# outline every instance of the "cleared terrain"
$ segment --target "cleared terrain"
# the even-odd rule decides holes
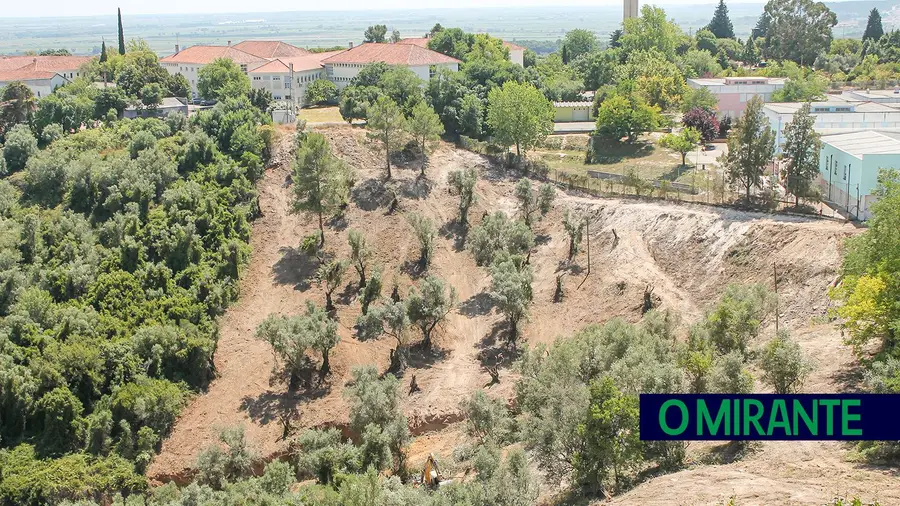
[[[685,326],[701,317],[730,282],[761,282],[772,286],[773,263],[778,266],[781,323],[791,329],[817,366],[805,390],[827,392],[853,389],[853,361],[838,332],[823,322],[829,303],[826,290],[835,281],[842,240],[856,232],[852,225],[636,199],[594,199],[558,192],[554,208],[535,228],[539,243],[531,256],[535,279],[531,320],[522,327],[524,343],[551,342],[590,324],[618,317],[637,322],[645,289],[651,288],[656,305],[679,314]],[[356,126],[321,127],[339,156],[355,167],[358,177],[344,218],[332,222],[326,233],[326,247],[340,257],[349,256],[348,230],[362,230],[376,253],[373,263],[384,266],[386,291],[396,278],[403,294],[420,279],[411,267],[419,248],[404,215],[415,211],[430,217],[440,230],[430,271],[455,286],[460,304],[433,338],[438,351],[426,356],[415,349],[401,383],[405,388],[414,374],[421,391],[405,397],[404,406],[414,438],[409,453],[411,467],[418,468],[429,452],[447,456],[463,437],[459,400],[491,381],[484,362],[492,365],[500,352],[501,383],[490,388],[489,394],[512,399],[515,376],[503,344],[507,328],[486,294],[490,279],[485,269],[477,267],[456,224],[458,197],[448,192],[447,172],[473,166],[480,172],[478,200],[469,217],[474,226],[486,211],[516,212],[512,191],[518,175],[493,167],[484,157],[444,144],[430,157],[426,179],[418,179],[418,162],[396,169],[394,182],[384,183],[383,159]],[[353,366],[375,362],[382,371],[388,367],[392,339],[358,342],[353,327],[360,310],[356,295],[357,277],[351,268],[335,294],[341,339],[331,358],[333,374],[320,390],[288,393],[268,345],[254,337],[255,328],[269,313],[298,314],[307,299],[323,305],[324,293],[314,280],[315,262],[297,250],[303,236],[315,230],[314,220],[289,213],[290,135],[285,135],[275,163],[258,186],[263,216],[253,224],[251,262],[242,279],[240,300],[224,315],[215,361],[218,378],[185,409],[148,473],[157,482],[189,480],[197,454],[214,441],[217,428],[243,424],[249,439],[263,456],[275,458],[287,449],[281,420],[288,416],[295,433],[303,427],[347,426],[347,404],[341,392]],[[884,471],[848,462],[849,447],[835,443],[768,443],[741,461],[725,465],[706,465],[719,450],[708,444],[689,447],[689,466],[683,471],[651,479],[613,501],[617,504],[723,504],[732,496],[743,504],[804,504],[825,502],[838,495],[855,494],[887,504],[900,501],[896,478]],[[568,240],[561,223],[565,208],[577,208],[590,215],[590,275],[584,245],[573,267],[565,264]],[[564,301],[553,303],[557,275],[566,270]],[[400,209],[389,214],[387,185],[399,194]],[[543,483],[544,498],[552,497],[554,485]]]

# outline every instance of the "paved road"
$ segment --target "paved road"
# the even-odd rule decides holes
[[[594,122],[586,121],[588,122],[574,122],[554,123],[554,133],[558,134],[569,133],[588,133],[594,130],[595,126]]]

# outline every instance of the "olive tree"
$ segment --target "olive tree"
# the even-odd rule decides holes
[[[792,339],[786,331],[782,330],[764,346],[759,366],[763,369],[762,379],[774,389],[776,394],[791,394],[799,392],[812,367],[809,361],[796,341]]]
[[[361,289],[366,287],[366,270],[373,253],[367,243],[365,236],[360,232],[356,230],[349,230],[348,239],[351,251],[350,257],[350,261],[357,272],[360,278],[359,286]]]
[[[477,226],[472,229],[468,236],[467,242],[476,262],[480,266],[490,265],[499,254],[506,253],[513,255],[527,255],[534,245],[535,238],[533,232],[524,222],[510,220],[503,211],[498,211],[488,216]]]
[[[582,237],[587,224],[587,220],[586,216],[576,212],[571,211],[567,209],[564,214],[563,221],[564,228],[569,238],[568,260],[571,261],[578,252]]]
[[[471,207],[477,200],[475,189],[477,181],[477,171],[473,168],[468,168],[461,170],[451,171],[448,175],[448,185],[460,196],[459,209],[459,222],[464,226],[468,226],[468,214]]]
[[[417,213],[411,213],[408,217],[408,221],[419,243],[420,250],[419,263],[423,268],[428,268],[432,257],[434,246],[434,239],[437,233],[434,224],[429,218]]]
[[[530,304],[533,298],[532,284],[533,280],[533,273],[531,267],[525,263],[523,257],[505,254],[495,260],[490,268],[491,274],[490,294],[501,313],[505,315],[509,324],[510,330],[508,339],[511,344],[515,344],[518,337],[520,322],[528,317]]]
[[[522,178],[517,184],[515,188],[515,196],[525,224],[531,229],[534,223],[545,216],[549,211],[555,198],[555,191],[552,185],[549,183],[542,185],[538,193],[535,193],[531,181],[526,178]]]
[[[426,349],[430,349],[432,343],[431,339],[433,330],[444,321],[457,303],[457,293],[455,287],[451,286],[447,289],[444,281],[435,276],[428,276],[420,286],[411,290],[406,302],[409,321],[421,330],[423,337],[422,346]]]
[[[348,266],[346,261],[335,259],[330,262],[321,264],[317,272],[317,278],[320,284],[324,284],[326,300],[326,311],[332,311],[335,309],[332,297],[334,291],[339,287],[343,280],[344,275]]]

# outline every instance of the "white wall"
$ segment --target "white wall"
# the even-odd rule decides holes
[[[509,60],[513,63],[515,63],[521,66],[524,66],[524,50],[520,49],[515,50],[511,49],[509,51]]]
[[[194,97],[198,96],[197,83],[199,70],[206,64],[167,62],[161,62],[160,64],[169,74],[173,76],[180,73],[187,79]],[[269,62],[262,61],[253,64],[247,65],[245,73]]]
[[[44,79],[36,79],[20,81],[30,89],[36,98],[40,98],[48,96],[57,88],[69,82],[70,81],[59,74],[55,74],[52,78]],[[0,88],[6,86],[10,82],[0,81]]]
[[[293,108],[302,107],[307,88],[312,82],[325,76],[325,72],[322,68],[318,69],[294,72],[294,81],[288,89],[284,84],[290,82],[291,76],[289,72],[283,73],[250,73],[251,87],[255,89],[265,89],[271,92],[276,102],[290,104]]]
[[[352,80],[366,64],[347,64],[335,63],[333,64],[326,64],[325,69],[326,78],[332,81],[341,89],[349,85]],[[428,65],[408,66],[422,81],[429,81],[431,76],[430,72],[432,66]],[[436,65],[433,67],[443,67],[453,71],[458,71],[458,63],[448,63]]]
[[[846,133],[871,129],[891,131],[900,131],[900,110],[893,112],[883,112],[813,113],[815,120],[814,127],[817,132],[823,134]],[[776,146],[780,151],[780,145],[785,142],[784,129],[793,119],[793,113],[778,113],[764,106],[763,112],[769,122],[771,128],[776,131]]]

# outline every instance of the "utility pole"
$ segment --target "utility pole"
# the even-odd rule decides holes
[[[776,296],[775,319],[775,329],[777,335],[779,328],[779,312],[778,289],[777,264],[774,261],[773,264],[774,286]]]
[[[586,221],[587,248],[587,275],[590,275],[591,268],[590,251],[590,233],[589,229],[590,217]]]

